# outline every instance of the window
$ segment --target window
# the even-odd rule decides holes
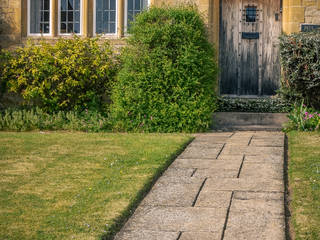
[[[127,0],[126,3],[126,19],[125,23],[127,30],[130,26],[130,22],[134,21],[135,16],[141,12],[146,8],[148,7],[148,0]]]
[[[42,34],[50,34],[51,32],[51,23],[50,18],[51,4],[51,0],[29,0],[28,3],[29,14],[28,15],[28,34],[30,35],[37,34],[35,35]]]
[[[59,0],[59,33],[62,34],[70,34],[74,33],[76,34],[80,34],[81,12],[81,0]]]
[[[256,20],[257,16],[257,7],[253,6],[247,6],[246,9],[246,22],[256,22],[257,18]]]
[[[96,34],[116,34],[117,30],[117,20],[116,22],[117,14],[117,7],[116,0],[96,0],[95,3],[95,19],[94,24],[95,22],[94,30]]]

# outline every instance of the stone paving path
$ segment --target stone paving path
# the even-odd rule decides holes
[[[213,240],[256,239],[281,240],[285,238],[284,190],[283,173],[284,151],[284,134],[280,132],[216,132],[218,133],[197,134],[195,139],[158,180],[150,192],[145,198],[135,212],[115,238],[117,240]]]

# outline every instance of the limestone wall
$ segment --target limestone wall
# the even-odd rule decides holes
[[[320,24],[320,0],[283,0],[283,31],[286,33],[300,32],[301,28],[301,24],[305,23],[308,24]]]
[[[13,44],[18,44],[21,40],[21,0],[0,0],[0,47],[6,48]]]

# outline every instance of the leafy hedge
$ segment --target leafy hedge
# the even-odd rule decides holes
[[[318,109],[320,109],[320,36],[320,32],[312,32],[310,33],[301,33],[289,35],[290,36],[284,35],[281,38],[280,48],[281,50],[281,62],[284,72],[282,83],[281,92],[287,99],[300,101],[303,99],[306,104]]]
[[[220,97],[218,100],[218,110],[216,111],[225,112],[255,112],[278,113],[286,113],[291,111],[292,105],[287,101],[283,100],[279,98],[256,98],[252,99],[244,98],[236,98]]]
[[[178,7],[168,7],[160,8],[154,7],[140,14],[130,28],[131,35],[128,40],[128,46],[124,51],[122,55],[123,66],[120,72],[112,97],[111,115],[115,123],[115,130],[126,131],[169,132],[189,132],[202,131],[208,128],[210,124],[212,113],[216,108],[214,92],[217,69],[214,59],[215,55],[212,45],[208,41],[206,27],[196,8],[189,6],[182,6]]]
[[[104,103],[110,94],[111,88],[118,70],[118,63],[108,42],[98,43],[98,38],[80,38],[76,37],[73,39],[59,39],[55,45],[51,45],[42,41],[39,46],[29,42],[24,48],[20,48],[12,53],[7,52],[1,55],[6,58],[4,65],[2,62],[2,70],[0,74],[0,82],[2,85],[7,84],[9,91],[20,93],[26,101],[40,107],[44,110],[50,112],[61,110],[72,110],[81,111],[86,108],[102,109]]]

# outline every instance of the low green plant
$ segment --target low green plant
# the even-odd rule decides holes
[[[320,109],[320,38],[320,32],[313,32],[309,33],[298,33],[290,35],[283,35],[280,42],[281,62],[283,70],[283,77],[280,91],[285,98],[294,101],[300,101],[304,100],[305,104],[316,109]]]
[[[194,6],[181,6],[179,7],[153,7],[137,16],[130,28],[130,35],[128,39],[128,46],[123,52],[121,57],[123,64],[112,95],[113,104],[111,108],[111,114],[115,129],[120,131],[155,132],[187,132],[204,131],[209,127],[213,111],[216,109],[216,105],[214,91],[217,69],[214,50],[207,37],[206,27],[203,20]]]
[[[15,50],[6,61],[0,74],[0,82],[7,82],[9,91],[20,93],[27,102],[40,107],[44,110],[50,112],[61,110],[70,110],[81,111],[87,108],[98,110],[105,108],[105,104],[108,100],[114,80],[118,70],[118,62],[108,42],[98,43],[98,38],[83,38],[75,37],[71,39],[60,38],[55,45],[51,45],[42,40],[39,45],[29,41],[26,46]]]
[[[292,107],[291,103],[287,101],[277,97],[267,98],[256,98],[252,99],[244,98],[235,98],[223,97],[219,97],[218,100],[218,110],[216,111],[225,112],[256,112],[279,113],[285,113],[290,112]]]
[[[110,123],[108,118],[95,111],[84,110],[83,112],[67,111],[68,112],[60,111],[53,113],[47,113],[39,108],[33,109],[6,109],[4,112],[0,113],[0,130],[20,131],[43,130],[65,130],[78,131],[95,132],[106,131],[110,129]]]
[[[301,103],[296,103],[293,109],[288,116],[289,120],[284,130],[287,132],[292,130],[307,131],[320,131],[320,111],[317,111],[311,108],[308,108],[303,102]]]

